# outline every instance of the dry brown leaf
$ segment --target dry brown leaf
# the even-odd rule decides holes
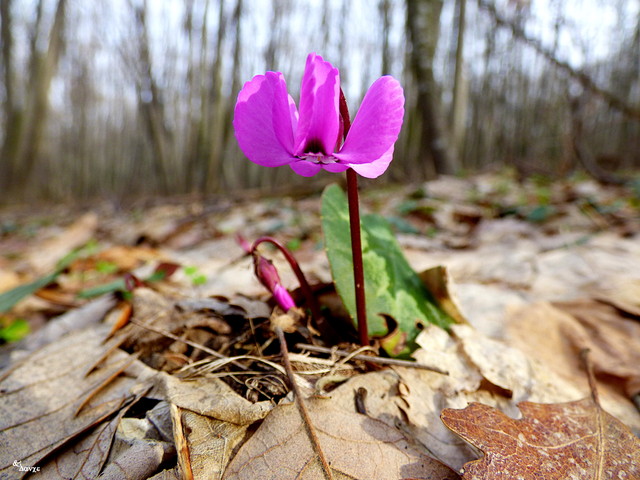
[[[126,472],[126,480],[146,480],[157,471],[159,466],[175,455],[175,450],[174,445],[166,442],[139,439],[131,442],[127,449],[121,448],[119,453],[108,462],[100,476],[100,480],[123,480],[123,472]]]
[[[175,457],[175,447],[171,433],[171,419],[169,413],[169,403],[161,402],[145,414],[145,418],[124,417],[119,423],[107,462],[100,476],[100,480],[121,480],[125,471],[127,480],[146,480],[157,471],[161,464]]]
[[[465,393],[445,395],[440,388],[447,384],[438,378],[444,376],[427,372],[426,375],[415,369],[400,369],[384,370],[356,376],[331,392],[331,398],[335,407],[343,409],[348,412],[355,412],[355,393],[363,389],[367,392],[364,405],[369,416],[384,422],[392,428],[399,428],[409,437],[418,442],[434,457],[453,468],[459,468],[466,462],[476,457],[475,453],[466,443],[456,436],[442,424],[439,417],[440,411],[444,406],[461,407],[467,404]],[[492,402],[491,394],[485,392],[474,397],[481,401]]]
[[[54,269],[58,261],[73,250],[87,243],[95,234],[98,224],[98,216],[93,212],[89,212],[81,217],[63,231],[51,238],[37,245],[28,256],[27,260],[34,270],[37,275],[47,274]]]
[[[34,474],[31,478],[50,479],[58,479],[63,480],[71,478],[81,480],[91,480],[97,478],[106,460],[118,424],[125,412],[124,408],[119,414],[95,427],[90,432],[75,443],[43,465],[38,473]]]
[[[148,478],[148,480],[185,480],[181,475],[178,467],[176,467],[171,469],[162,471],[153,476]]]
[[[567,331],[568,339],[576,352],[588,348],[596,374],[603,374],[622,380],[626,395],[632,396],[640,392],[640,322],[624,316],[614,307],[595,301],[586,300],[580,301],[557,303],[553,305],[572,316],[582,328],[577,328]]]
[[[171,411],[173,419],[175,443],[178,447],[179,463],[183,479],[208,480],[220,480],[231,458],[233,452],[242,441],[249,426],[225,422],[209,417],[172,405]]]
[[[552,480],[578,479],[583,480],[598,480],[606,478],[633,479],[640,478],[640,440],[621,422],[600,408],[592,398],[561,404],[538,404],[524,401],[519,406],[524,418],[516,420],[489,406],[475,403],[462,410],[445,409],[442,413],[442,422],[470,443],[484,452],[485,458],[466,464],[463,469],[463,479],[468,480],[492,480],[497,478],[531,480],[539,479]]]
[[[112,296],[107,295],[90,302],[80,308],[74,309],[46,323],[44,327],[34,332],[18,343],[5,346],[0,350],[0,368],[4,368],[42,347],[61,338],[68,333],[80,330],[99,323],[116,302]]]
[[[451,279],[446,267],[442,266],[436,266],[420,273],[419,276],[422,281],[438,303],[441,308],[459,324],[468,324],[467,320],[460,311],[456,301],[451,290]]]
[[[0,405],[0,474],[14,474],[13,461],[22,461],[23,465],[32,466],[49,454],[109,417],[135,398],[138,383],[135,378],[119,376],[98,391],[75,417],[75,412],[84,399],[116,371],[120,369],[124,361],[128,361],[129,356],[121,351],[112,352],[105,364],[86,376],[87,372],[110,347],[101,343],[107,330],[106,325],[93,329],[72,333],[35,352],[6,372],[0,383],[2,398]]]
[[[575,317],[550,304],[541,302],[509,312],[507,323],[505,327],[509,344],[519,349],[549,372],[557,376],[564,389],[584,392],[587,388],[587,378],[580,361],[579,351],[586,347],[593,350],[592,358],[596,371],[599,372],[611,365],[610,356],[614,363],[618,360],[637,356],[637,347],[634,343],[637,339],[630,338],[624,339],[617,335],[608,340],[597,335],[597,342],[591,340],[588,328]],[[640,415],[628,396],[621,393],[619,386],[599,382],[600,400],[602,406],[636,432],[640,432]],[[620,363],[617,370],[621,375],[624,369],[627,375],[638,368],[638,363],[625,365]],[[544,402],[564,401],[545,398]],[[601,331],[604,326],[600,325],[596,331]],[[534,401],[542,401],[538,397]]]
[[[168,401],[184,409],[215,419],[240,425],[249,425],[264,418],[273,408],[271,402],[267,401],[253,403],[237,394],[232,388],[223,381],[217,378],[197,377],[192,380],[181,380],[164,372],[159,372],[154,379],[157,389],[156,398]]]
[[[451,480],[460,478],[455,472],[411,445],[399,431],[379,421],[366,416],[337,409],[326,399],[307,399],[307,405],[311,419],[316,428],[322,450],[330,465],[335,479],[392,480],[403,478]],[[231,462],[223,478],[227,480],[254,479],[275,480],[325,478],[323,471],[296,406],[292,404],[286,404],[275,408],[254,434],[240,449]]]
[[[470,361],[475,365],[482,376],[492,384],[504,390],[506,394],[517,401],[528,397],[531,393],[533,387],[532,383],[534,379],[532,369],[528,360],[522,352],[502,342],[486,337],[468,325],[452,325],[452,331],[459,340],[463,350]]]
[[[472,402],[479,402],[494,406],[509,414],[517,414],[516,399],[543,402],[555,402],[568,401],[578,398],[582,391],[549,372],[548,368],[529,358],[523,358],[521,352],[504,344],[491,339],[465,325],[457,325],[453,327],[460,335],[452,336],[438,327],[428,327],[417,339],[422,348],[413,354],[420,363],[434,364],[448,371],[449,376],[411,368],[398,368],[354,377],[331,392],[332,399],[339,407],[349,411],[354,411],[354,392],[361,388],[368,390],[366,406],[369,415],[399,428],[423,445],[437,458],[451,467],[458,468],[475,457],[474,452],[439,421],[442,408],[462,408]]]

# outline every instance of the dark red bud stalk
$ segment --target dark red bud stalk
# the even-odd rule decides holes
[[[278,276],[278,287],[274,284],[270,286],[264,283],[258,272],[258,262],[257,258],[263,258],[258,252],[257,247],[262,243],[270,243],[276,247],[285,257],[297,278],[308,305],[316,322],[323,322],[320,312],[320,308],[311,288],[304,275],[297,261],[290,251],[275,238],[267,236],[260,237],[251,245],[242,236],[238,235],[237,240],[241,247],[248,253],[254,255],[254,267],[256,270],[256,274],[265,287],[269,289],[278,303],[283,306],[280,302],[279,297],[285,304],[289,303],[286,297],[290,297],[288,291],[282,286]],[[260,269],[266,272],[270,267],[264,266]],[[266,276],[272,278],[272,273]],[[269,262],[274,271],[275,267]]]

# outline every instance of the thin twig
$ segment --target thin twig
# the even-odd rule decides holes
[[[591,391],[591,396],[593,400],[596,405],[600,406],[599,397],[598,395],[597,384],[594,373],[593,364],[589,356],[590,350],[587,348],[583,348],[580,352],[581,359],[585,368],[587,374],[589,386]]]
[[[399,366],[419,369],[431,371],[445,375],[449,375],[449,372],[438,367],[432,366],[411,361],[376,356],[362,355],[357,354],[355,355],[351,352],[323,347],[307,344],[298,343],[295,348],[297,348],[319,353],[334,354],[343,357],[350,357],[356,360],[361,360],[373,363],[384,365]]]
[[[307,433],[314,449],[322,465],[324,472],[329,480],[334,479],[330,466],[323,452],[316,432],[305,404],[303,397],[295,379],[293,370],[290,361],[285,337],[281,327],[275,325],[274,329],[279,339],[280,343],[284,366],[290,381],[291,387],[296,398],[296,404],[301,415],[307,431]]]

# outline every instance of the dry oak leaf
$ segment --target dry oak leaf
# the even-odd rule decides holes
[[[523,419],[515,420],[494,408],[474,402],[462,410],[444,409],[440,417],[446,426],[470,443],[484,452],[484,458],[465,464],[461,472],[465,480],[485,480],[503,478],[526,480],[540,479],[551,480],[640,479],[640,440],[632,434],[628,427],[602,409],[591,397],[577,401],[557,404],[542,404],[523,402],[518,405],[523,415]]]
[[[318,436],[320,446],[336,480],[380,480],[417,479],[454,480],[460,478],[453,470],[436,460],[426,455],[409,443],[400,431],[368,416],[337,409],[329,399],[310,398],[305,401]],[[269,414],[254,435],[242,446],[225,471],[224,480],[294,480],[314,480],[326,478],[319,459],[309,439],[307,431],[295,404],[285,404],[277,407]]]

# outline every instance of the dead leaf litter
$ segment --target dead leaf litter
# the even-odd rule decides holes
[[[0,293],[31,284],[0,305],[0,332],[24,320],[34,331],[23,340],[0,347],[0,478],[22,478],[31,466],[41,478],[116,478],[124,470],[130,479],[434,478],[552,478],[552,471],[572,472],[568,478],[594,478],[591,467],[638,479],[640,404],[640,221],[637,192],[619,187],[603,187],[588,180],[548,182],[529,181],[517,186],[509,174],[488,174],[467,178],[443,177],[416,187],[386,187],[362,193],[364,206],[389,218],[407,257],[440,304],[457,322],[448,332],[431,325],[420,333],[412,360],[426,368],[377,364],[372,352],[355,348],[356,335],[334,290],[321,238],[318,195],[232,203],[225,199],[165,201],[122,209],[103,203],[84,213],[59,207],[44,215],[21,207],[3,208],[0,238]],[[284,318],[253,274],[252,262],[237,244],[236,233],[250,239],[271,234],[292,249],[331,322],[332,339],[320,336],[314,320],[303,316]],[[264,249],[298,304],[305,305],[295,277],[277,251]],[[588,348],[597,378],[600,403],[594,406],[579,352]],[[275,317],[286,334],[293,376],[287,374],[273,324]],[[305,399],[311,424],[304,423],[290,384],[294,381]],[[310,441],[310,428],[317,433],[318,445]],[[60,260],[71,253],[75,256],[61,267]],[[570,454],[557,447],[570,444]],[[176,265],[173,272],[158,265]]]

